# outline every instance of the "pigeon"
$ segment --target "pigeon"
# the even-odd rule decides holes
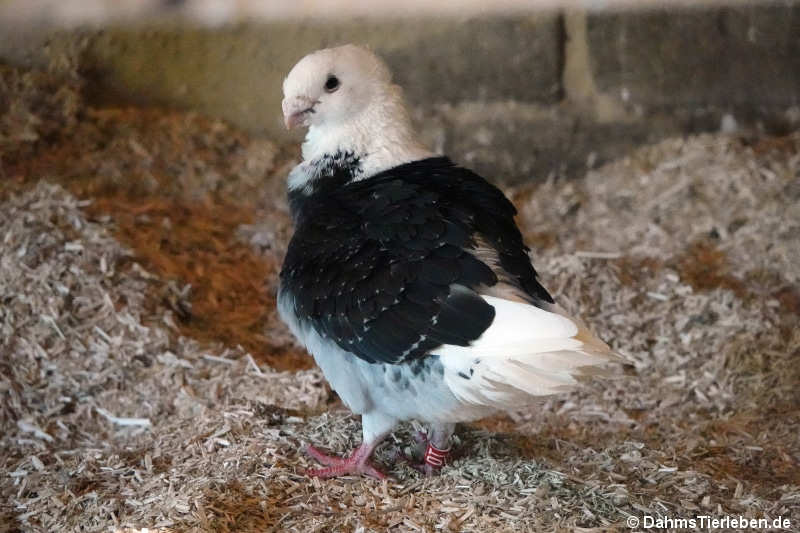
[[[295,229],[280,273],[277,311],[297,339],[306,347],[343,403],[362,419],[362,442],[348,457],[331,456],[310,445],[304,451],[323,466],[306,472],[321,478],[349,475],[386,476],[371,460],[372,452],[400,421],[415,420],[428,425],[421,462],[414,465],[427,474],[436,473],[446,463],[455,424],[530,405],[538,397],[574,390],[581,375],[595,374],[620,357],[557,304],[541,284],[515,220],[516,209],[501,191],[482,177],[423,146],[413,128],[400,87],[396,85],[386,64],[368,49],[353,44],[316,51],[302,58],[290,71],[283,84],[282,114],[287,128],[307,127],[300,163],[288,174],[288,201]]]

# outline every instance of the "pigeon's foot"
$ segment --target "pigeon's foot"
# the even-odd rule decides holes
[[[374,466],[369,459],[372,453],[374,447],[363,442],[349,457],[345,458],[328,455],[310,445],[305,448],[305,453],[327,467],[323,468],[306,470],[306,474],[313,477],[328,478],[351,474],[361,474],[378,479],[383,479],[387,476]]]
[[[428,477],[438,474],[445,463],[450,449],[442,450],[433,445],[429,440],[427,435],[422,432],[416,432],[414,436],[416,443],[415,449],[412,452],[412,457],[401,452],[398,454],[398,458]],[[418,462],[421,457],[422,461]]]

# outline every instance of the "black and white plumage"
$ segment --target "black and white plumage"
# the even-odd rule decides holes
[[[364,442],[348,460],[329,457],[310,447],[309,453],[329,467],[310,472],[324,477],[357,471],[378,477],[382,474],[368,462],[375,445],[401,420],[416,419],[431,424],[429,451],[435,454],[446,450],[455,422],[477,419],[497,410],[519,408],[535,397],[570,390],[577,384],[575,377],[617,358],[615,354],[576,320],[564,315],[538,280],[514,217],[517,212],[501,191],[476,174],[428,151],[416,139],[399,92],[384,64],[369,51],[350,45],[311,53],[294,66],[284,83],[283,111],[287,126],[304,125],[310,127],[303,148],[304,161],[289,174],[289,201],[296,228],[281,271],[278,299],[280,315],[313,355],[328,380],[348,407],[362,416]],[[434,457],[426,467],[440,464]]]

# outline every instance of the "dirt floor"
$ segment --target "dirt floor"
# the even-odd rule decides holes
[[[453,459],[438,478],[426,479],[390,457],[411,442],[411,424],[394,433],[377,455],[393,477],[385,482],[354,478],[321,481],[301,475],[310,462],[299,450],[305,442],[343,453],[360,440],[360,422],[346,411],[275,315],[276,274],[292,229],[284,198],[285,174],[298,158],[297,149],[249,137],[222,123],[187,113],[147,109],[95,109],[85,103],[83,81],[0,67],[0,531],[475,531],[628,530],[628,520],[649,516],[676,519],[734,516],[789,519],[795,531],[800,525],[800,135],[778,138],[708,135],[669,140],[641,149],[575,180],[555,180],[508,190],[547,288],[633,363],[613,380],[588,383],[582,391],[543,400],[539,406],[460,427]]]

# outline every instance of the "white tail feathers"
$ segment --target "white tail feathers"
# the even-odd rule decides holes
[[[490,296],[481,296],[496,309],[495,320],[482,336],[468,347],[447,345],[437,351],[445,368],[445,381],[456,397],[467,403],[502,409],[517,407],[529,403],[536,397],[569,391],[579,384],[575,377],[590,374],[604,374],[609,363],[623,359],[588,330],[579,320],[569,317],[561,308],[554,306],[547,310],[523,303]]]

